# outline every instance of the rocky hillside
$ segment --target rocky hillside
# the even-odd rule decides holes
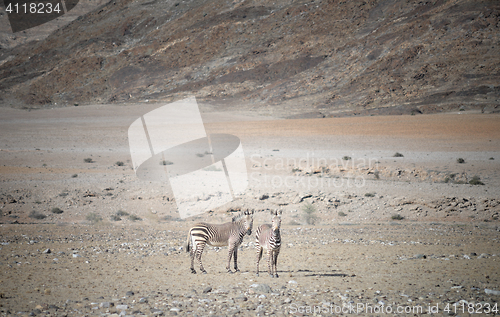
[[[251,109],[282,117],[305,116],[332,116],[350,114],[427,113],[449,110],[474,109],[491,112],[500,110],[500,2],[488,0],[420,1],[370,0],[333,1],[191,0],[122,0],[110,2],[59,29],[43,40],[0,50],[0,104],[4,106],[34,108],[91,103],[123,103],[153,101],[170,101],[192,93],[200,100],[223,109]]]

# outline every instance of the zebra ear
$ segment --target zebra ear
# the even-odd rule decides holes
[[[283,212],[283,211],[281,208],[278,212],[279,215],[281,216]]]

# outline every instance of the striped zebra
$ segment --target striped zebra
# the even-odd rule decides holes
[[[278,211],[270,211],[273,216],[272,221],[272,225],[266,224],[260,225],[256,231],[256,237],[257,257],[256,262],[257,268],[256,273],[258,277],[259,273],[259,263],[261,258],[263,254],[263,250],[266,249],[268,258],[267,261],[268,267],[268,271],[271,277],[279,277],[277,273],[277,260],[280,250],[281,243],[280,228],[281,222],[281,218],[282,210]],[[272,274],[274,269],[274,275]]]
[[[229,250],[227,268],[228,273],[233,273],[230,268],[231,257],[234,257],[234,268],[236,272],[240,272],[237,266],[237,254],[238,248],[242,242],[245,234],[251,235],[253,223],[253,212],[248,210],[241,214],[233,218],[231,222],[220,224],[199,223],[192,227],[189,232],[186,245],[186,251],[190,252],[191,262],[191,273],[196,273],[194,266],[194,259],[196,255],[202,273],[207,273],[202,264],[201,258],[205,245],[209,245],[218,247],[227,246]]]

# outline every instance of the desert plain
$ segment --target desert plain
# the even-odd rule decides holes
[[[500,285],[500,115],[468,111],[437,114],[304,119],[282,119],[257,112],[214,112],[210,105],[199,104],[207,133],[229,133],[239,137],[245,154],[249,181],[248,190],[231,202],[198,216],[181,219],[169,184],[140,181],[133,172],[127,136],[128,127],[136,118],[162,105],[142,103],[138,104],[77,106],[29,111],[0,107],[0,316],[167,316],[171,315],[224,316],[286,315],[309,316],[405,316],[436,315],[467,316],[473,314],[499,315]],[[246,236],[238,254],[239,273],[226,273],[227,248],[206,247],[202,261],[209,274],[190,274],[190,260],[184,246],[189,228],[199,221],[223,223],[247,208],[255,210],[254,228],[271,220],[268,210],[282,209],[282,246],[278,261],[278,278],[268,277],[265,259],[260,263],[260,275],[256,276],[254,235]]]

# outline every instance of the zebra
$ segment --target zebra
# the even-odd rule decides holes
[[[207,273],[202,264],[201,257],[206,244],[217,247],[228,246],[229,251],[227,267],[226,268],[228,273],[233,273],[230,268],[231,257],[234,255],[234,268],[236,272],[240,272],[237,266],[237,254],[238,248],[242,242],[245,234],[251,235],[253,224],[253,211],[246,210],[244,213],[232,218],[231,222],[220,224],[199,223],[192,227],[189,231],[185,248],[186,252],[190,252],[191,262],[191,273],[196,274],[194,267],[194,258],[196,257],[199,263],[200,271],[205,274]]]
[[[271,215],[273,215],[272,221],[272,225],[264,224],[258,227],[256,231],[256,239],[257,255],[256,264],[257,268],[256,273],[257,277],[259,274],[259,262],[262,257],[263,253],[263,249],[266,249],[268,258],[267,262],[268,266],[268,271],[271,277],[279,277],[277,273],[277,260],[280,250],[281,243],[280,228],[281,222],[281,218],[282,210],[278,211],[271,211]],[[273,268],[274,270],[274,276],[273,273]]]

